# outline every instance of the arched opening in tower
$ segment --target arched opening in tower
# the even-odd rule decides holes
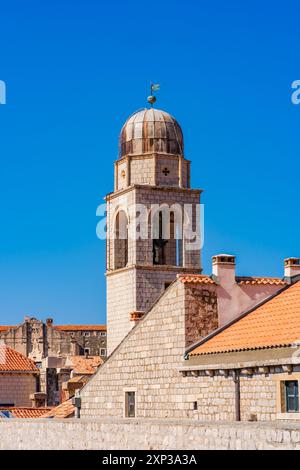
[[[114,269],[119,269],[127,266],[128,262],[128,221],[127,216],[124,210],[121,210],[117,213],[115,221],[114,238]]]
[[[174,211],[164,212],[165,211],[160,211],[152,217],[152,224],[154,224],[152,233],[154,234],[153,243],[153,264],[156,265],[183,266],[182,245],[182,223],[178,220]]]

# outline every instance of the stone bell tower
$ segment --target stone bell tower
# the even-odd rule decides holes
[[[184,233],[178,212],[182,209],[182,221],[187,230],[196,231],[183,209],[187,204],[193,217],[199,208],[201,190],[190,188],[190,161],[184,157],[184,146],[182,130],[176,120],[166,112],[153,108],[137,111],[127,120],[121,131],[119,159],[114,163],[114,191],[106,196],[107,206],[107,309],[108,355],[112,352],[137,322],[176,277],[178,273],[201,273],[200,245],[191,249]],[[136,220],[132,215],[132,207],[137,208],[135,213],[141,215],[140,207],[145,207],[142,220],[137,231],[143,231],[143,236],[138,237],[130,236],[136,229]],[[163,225],[163,211],[158,206],[171,207],[169,214],[169,232],[166,236]]]

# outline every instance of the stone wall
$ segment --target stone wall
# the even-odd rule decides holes
[[[176,268],[172,269],[167,267],[161,266],[156,266],[155,268],[149,269],[138,269],[136,273],[137,302],[137,311],[148,311],[153,304],[159,297],[163,293],[167,286],[175,280],[179,270],[176,271]]]
[[[218,320],[217,297],[215,286],[211,287],[201,288],[193,287],[193,284],[186,284],[186,308],[185,312],[186,322],[186,347],[189,346],[218,328]]]
[[[15,406],[27,407],[32,405],[29,395],[36,392],[36,376],[33,374],[12,374],[6,373],[4,374],[0,374],[0,403],[3,407],[3,405],[12,404]]]
[[[166,186],[164,185],[179,187],[179,158],[177,157],[166,156],[164,157],[157,158],[156,167],[156,184],[159,186]]]
[[[192,312],[195,302],[190,289],[178,279],[167,290],[146,316],[134,329],[120,345],[113,355],[102,365],[97,373],[81,391],[82,403],[82,417],[98,417],[102,416],[123,417],[125,393],[128,389],[136,391],[136,417],[214,419],[216,415],[223,419],[233,419],[234,406],[230,407],[233,397],[230,392],[231,383],[226,378],[212,380],[209,376],[202,381],[197,377],[182,377],[178,369],[184,365],[184,355],[186,344],[186,329],[191,327],[185,315],[186,310]],[[201,319],[211,310],[212,324],[205,323],[205,332],[215,327],[215,319],[214,310],[215,300],[213,294],[207,295],[207,286],[198,286],[197,291],[202,301],[198,303],[198,314]],[[207,402],[204,397],[198,409],[194,409],[195,401],[198,401],[204,386],[209,390],[214,404],[211,408],[207,407]],[[214,386],[219,394],[224,389],[226,400],[222,396],[224,412],[220,413],[220,402],[219,397],[214,395]]]
[[[268,375],[263,375],[255,374],[251,377],[243,376],[240,379],[241,401],[241,413],[244,419],[250,419],[252,414],[256,419],[261,420],[272,420],[276,419],[277,406],[276,397],[277,399],[276,380],[275,381],[276,376],[272,374]],[[288,378],[293,381],[294,376],[292,373]],[[280,374],[278,374],[278,378],[280,378]]]
[[[70,419],[66,420],[26,419],[0,419],[0,450],[76,450],[141,450],[215,450],[219,449],[232,450],[248,449],[255,450],[282,450],[287,449],[300,450],[300,424],[283,422],[279,423],[209,423],[184,420],[110,420],[106,419],[94,420]]]
[[[77,355],[84,354],[84,348],[90,348],[90,355],[100,355],[100,348],[106,348],[106,337],[101,337],[101,331],[96,330],[92,331],[88,331],[89,336],[85,336],[82,330],[66,331],[60,329],[51,323],[50,326],[42,321],[34,318],[26,318],[23,323],[0,333],[0,341],[3,341],[6,345],[37,362],[41,362],[44,357],[65,357],[69,355]]]
[[[136,305],[135,284],[136,280],[135,271],[132,267],[128,269],[116,271],[108,275],[107,276],[107,348],[108,356],[114,350],[134,325],[130,320],[130,313],[136,310]]]
[[[155,184],[155,160],[151,154],[147,156],[140,157],[132,157],[130,160],[130,184]]]
[[[190,162],[183,157],[177,155],[149,153],[141,155],[129,155],[115,162],[115,181],[114,190],[117,191],[124,189],[131,185],[149,185],[182,187],[187,188],[189,185],[189,166]]]

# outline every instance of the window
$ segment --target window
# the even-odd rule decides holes
[[[85,332],[83,334],[85,337],[89,337],[90,336],[90,332]]]
[[[87,355],[87,357],[90,353],[90,349],[88,348],[84,348],[84,355]]]
[[[285,397],[285,404],[286,412],[299,412],[299,404],[298,385],[298,381],[285,381],[284,383]]]
[[[105,337],[106,336],[106,332],[102,331],[100,334],[100,336]]]
[[[106,356],[106,349],[102,348],[104,349],[100,349],[100,356]]]
[[[135,392],[133,391],[127,391],[129,392],[125,392],[125,417],[132,417],[134,418],[136,413],[135,406]]]

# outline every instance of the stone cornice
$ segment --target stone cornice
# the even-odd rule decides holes
[[[160,186],[146,185],[148,184],[142,185],[134,184],[126,188],[113,192],[107,194],[104,198],[107,202],[111,200],[135,189],[149,189],[159,191],[172,192],[187,193],[200,195],[203,191],[202,189],[195,189],[178,187],[170,186]]]
[[[185,273],[199,274],[203,271],[201,269],[197,270],[190,268],[186,268],[178,266],[163,265],[132,265],[130,266],[126,266],[126,267],[114,270],[107,271],[105,275],[109,276],[133,270],[145,270],[155,272],[159,271],[168,272]]]
[[[114,164],[117,164],[125,162],[128,157],[132,158],[133,159],[147,159],[151,158],[160,157],[168,159],[173,160],[181,158],[188,162],[192,161],[188,159],[181,155],[172,154],[159,152],[158,153],[148,152],[149,153],[137,154],[128,154],[123,157],[120,159],[115,160]]]

